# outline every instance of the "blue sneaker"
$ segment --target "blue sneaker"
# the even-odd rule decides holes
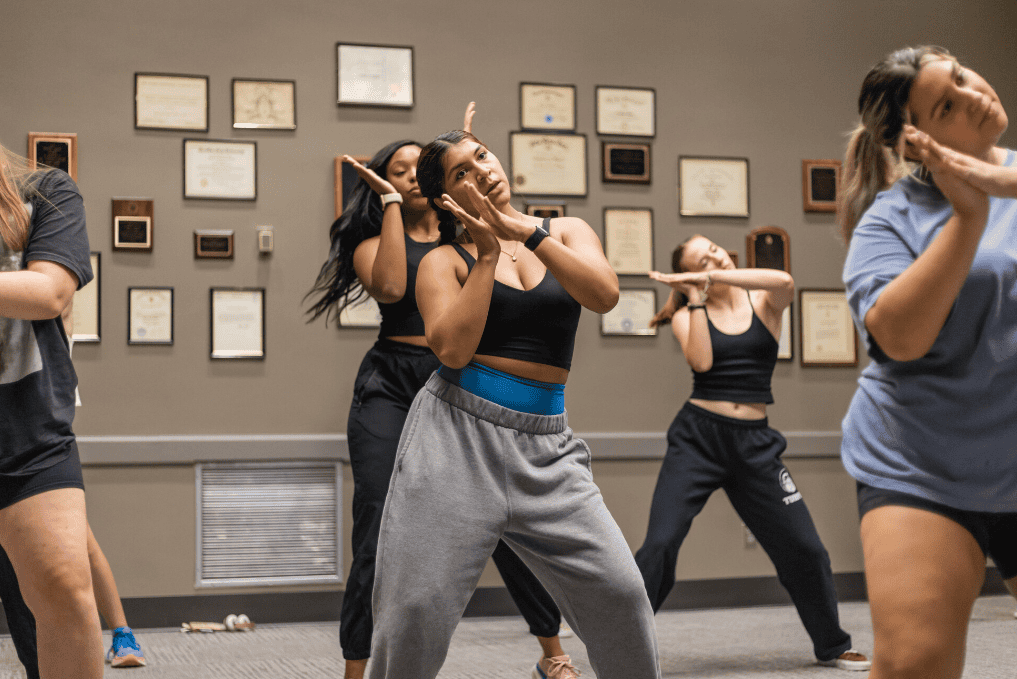
[[[145,657],[130,627],[120,627],[113,630],[112,645],[106,655],[106,660],[113,667],[137,667],[146,665]]]

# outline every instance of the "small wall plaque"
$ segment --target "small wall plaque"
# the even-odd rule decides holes
[[[195,258],[209,258],[232,259],[234,255],[234,230],[195,230]]]

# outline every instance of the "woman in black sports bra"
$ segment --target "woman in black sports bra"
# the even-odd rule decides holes
[[[788,591],[809,634],[819,663],[849,670],[867,670],[871,664],[865,656],[851,649],[851,638],[840,626],[830,561],[804,503],[780,457],[787,445],[782,434],[767,426],[766,405],[773,402],[770,385],[776,361],[783,310],[793,301],[794,281],[785,271],[769,269],[737,269],[725,249],[698,234],[678,246],[672,257],[673,274],[650,273],[650,277],[673,287],[667,303],[650,323],[659,326],[669,321],[694,375],[693,393],[669,428],[667,450],[652,501],[647,538],[635,556],[654,610],[658,610],[674,585],[677,555],[692,522],[714,490],[723,487],[736,511],[773,561],[781,582]]]
[[[319,296],[309,311],[313,318],[337,319],[343,309],[368,295],[379,303],[382,319],[378,340],[364,358],[354,384],[354,394],[347,425],[349,454],[354,481],[352,548],[353,561],[344,594],[340,619],[340,641],[345,662],[344,679],[360,679],[364,674],[372,643],[371,597],[374,583],[378,531],[401,432],[412,400],[439,364],[424,338],[424,327],[415,299],[415,277],[421,259],[439,245],[438,219],[417,186],[416,165],[422,146],[408,139],[384,146],[365,166],[348,156],[343,157],[360,175],[348,204],[330,230],[332,248],[310,294]],[[500,542],[492,556],[509,592],[547,657],[563,654],[558,637],[561,617],[551,597],[513,551]],[[464,122],[469,128],[474,110],[471,102]]]

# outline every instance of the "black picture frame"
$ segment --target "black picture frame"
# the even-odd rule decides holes
[[[858,332],[851,315],[849,303],[844,288],[800,288],[798,292],[799,318],[800,357],[799,362],[802,367],[858,367],[859,344]],[[809,355],[813,350],[808,347],[809,338],[806,333],[806,315],[812,307],[810,303],[813,297],[826,297],[825,302],[837,308],[841,316],[837,329],[844,335],[849,335],[852,348],[849,355],[837,360],[818,359]],[[823,335],[826,339],[831,335],[828,331],[824,331]]]
[[[587,197],[589,189],[587,136],[581,133],[564,133],[509,131],[510,172],[509,177],[513,194],[522,196],[543,197]],[[581,146],[581,159],[572,158],[574,177],[566,173],[549,173],[549,176],[556,179],[563,175],[569,177],[570,182],[563,182],[559,185],[535,183],[528,174],[522,174],[523,170],[530,169],[531,164],[539,169],[540,163],[530,163],[535,158],[531,155],[533,148],[538,145],[542,145],[547,149],[553,146],[568,147],[569,153],[574,154]],[[565,187],[566,183],[581,184],[581,187],[574,185]],[[548,176],[544,176],[544,181],[548,181]],[[525,147],[528,140],[529,150]],[[581,176],[581,182],[575,182]]]
[[[174,288],[170,286],[133,286],[127,288],[127,345],[141,345],[166,346],[174,344],[175,328],[175,295]],[[162,291],[169,291],[170,336],[168,340],[147,340],[133,337],[134,333],[132,332],[134,308],[133,303],[133,291],[147,291],[145,290]]]
[[[637,87],[606,85],[596,85],[595,90],[595,117],[596,131],[598,135],[640,138],[654,138],[656,134],[656,89],[651,87]],[[644,95],[649,94],[651,101],[649,127],[649,132],[639,132],[647,126],[645,121],[635,121],[630,127],[626,124],[609,124],[602,120],[602,95],[608,95],[611,91],[621,93],[640,93]]]
[[[651,144],[645,143],[602,141],[601,167],[602,173],[602,181],[606,183],[625,183],[650,184],[652,180],[651,153]]]
[[[336,96],[337,106],[374,107],[411,109],[415,106],[416,96],[415,71],[415,56],[413,46],[384,44],[349,42],[340,41],[335,44],[336,66]],[[377,99],[373,101],[367,100],[353,101],[348,98],[344,101],[343,95],[342,62],[342,47],[365,48],[374,48],[397,51],[408,51],[410,76],[409,75],[410,95],[408,103],[392,103]]]
[[[194,259],[233,259],[235,252],[234,231],[229,229],[199,229],[194,231]]]
[[[750,214],[750,184],[749,161],[748,157],[694,156],[680,155],[678,161],[678,177],[679,215],[683,217],[695,217],[748,218]],[[723,188],[722,181],[740,182],[740,186],[732,191],[735,195],[723,196],[717,193],[717,199],[727,198],[720,208],[713,202],[710,207],[703,204],[702,196],[696,195],[696,188],[706,189],[713,183],[717,191]],[[709,173],[716,173],[721,179],[710,178]]]
[[[210,78],[206,75],[152,72],[134,72],[134,128],[138,130],[162,130],[169,131],[202,132],[207,133],[209,129],[209,122]],[[139,105],[139,77],[157,77],[175,79],[200,80],[204,81],[204,120],[202,126],[177,126],[169,124],[142,124],[140,120]]]
[[[520,82],[520,130],[528,131],[575,132],[577,128],[577,87],[573,84],[568,84],[537,82]],[[570,90],[572,99],[571,125],[555,125],[553,120],[546,120],[542,122],[527,121],[526,108],[526,88],[534,88]]]
[[[202,200],[257,201],[258,173],[257,150],[257,142],[252,140],[239,140],[188,138],[184,138],[182,147],[183,153],[183,160],[182,165],[183,171],[182,190],[184,199]],[[200,144],[212,145],[227,145],[248,146],[252,148],[251,190],[242,194],[212,193],[201,194],[194,191],[202,185],[198,180],[198,187],[190,186],[188,175],[188,146]]]

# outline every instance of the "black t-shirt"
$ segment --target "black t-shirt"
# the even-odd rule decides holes
[[[0,316],[0,475],[28,475],[49,467],[65,459],[74,440],[71,425],[74,416],[77,379],[70,360],[67,340],[60,317],[38,321],[15,319]],[[14,251],[0,238],[0,272],[25,270],[29,261],[51,261],[65,266],[77,277],[79,289],[92,279],[83,200],[73,180],[64,172],[53,169],[34,182],[37,190],[29,196],[32,217],[28,243],[23,252]]]

